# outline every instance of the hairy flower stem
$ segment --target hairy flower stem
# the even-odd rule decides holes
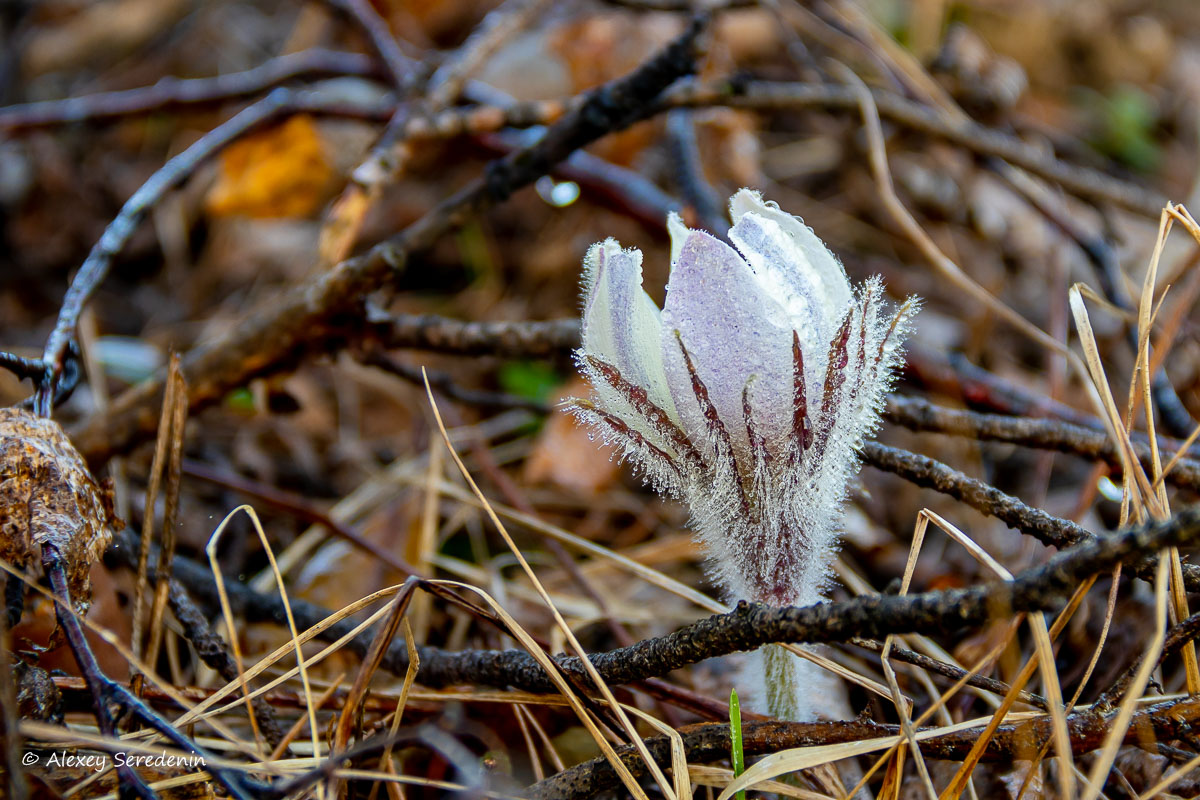
[[[767,713],[781,720],[811,719],[814,705],[810,696],[812,687],[821,682],[820,667],[795,655],[779,645],[768,645],[763,650],[763,665]]]

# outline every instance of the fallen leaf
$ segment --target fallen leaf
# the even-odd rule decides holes
[[[561,409],[551,414],[539,435],[525,465],[524,478],[531,483],[550,482],[564,488],[587,495],[595,494],[614,483],[619,471],[617,460],[613,458],[611,448],[598,448],[587,429],[578,424],[574,417]],[[576,377],[559,398],[586,397],[590,388],[580,379]]]
[[[239,215],[258,218],[309,217],[319,211],[329,198],[334,185],[335,173],[325,152],[321,137],[312,118],[306,115],[296,115],[279,125],[245,137],[229,146],[221,156],[219,177],[208,193],[205,204],[208,213],[217,216]]]

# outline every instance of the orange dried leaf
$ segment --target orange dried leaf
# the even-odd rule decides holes
[[[306,115],[296,115],[279,125],[246,137],[228,147],[221,156],[219,177],[206,197],[206,209],[211,214],[219,216],[237,215],[262,218],[308,217],[318,212],[327,200],[334,185],[335,173],[326,155],[320,135],[312,118]]]
[[[34,567],[40,569],[43,548],[50,545],[63,557],[73,603],[78,614],[85,614],[91,603],[90,568],[98,561],[111,540],[113,525],[121,526],[106,500],[106,494],[91,474],[82,457],[57,423],[20,409],[0,409],[0,559],[20,568]]]

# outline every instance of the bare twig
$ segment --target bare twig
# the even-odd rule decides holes
[[[502,358],[509,357],[531,358],[546,357],[563,357],[580,345],[580,321],[575,318],[546,321],[498,322],[468,322],[435,315],[415,315],[395,314],[371,323],[371,334],[384,348],[407,348],[462,355],[489,355]]]
[[[992,693],[1003,698],[1012,688],[1008,683],[978,674],[973,674],[959,667],[893,644],[888,657],[893,660],[909,664],[955,681],[964,680],[966,684]],[[1019,693],[1020,701],[1042,709],[1046,709],[1046,699],[1038,695],[1023,691]],[[883,651],[883,643],[875,640],[855,638],[849,643],[877,653]]]
[[[678,77],[693,71],[697,42],[704,24],[697,21],[674,43],[627,76],[595,89],[577,109],[549,128],[538,143],[491,164],[486,175],[448,198],[402,233],[312,279],[237,326],[235,331],[189,353],[185,360],[190,405],[196,412],[217,400],[228,391],[254,377],[284,369],[308,347],[330,336],[333,316],[353,308],[363,297],[403,269],[410,253],[425,248],[475,210],[506,199],[519,188],[530,183],[576,149],[609,132],[628,125],[649,113],[657,96]],[[142,440],[153,428],[153,410],[161,400],[162,381],[148,381],[117,399],[108,413],[92,418],[71,437],[90,462],[100,462]]]
[[[547,4],[547,0],[509,0],[489,13],[452,57],[439,66],[430,79],[431,90],[428,99],[430,106],[437,108],[450,104],[457,98],[468,78],[500,47],[532,22]]]
[[[104,92],[61,99],[14,105],[0,108],[0,129],[14,133],[67,124],[105,120],[185,106],[208,104],[239,99],[259,94],[275,86],[294,80],[338,76],[370,77],[379,74],[376,60],[366,55],[315,48],[277,57],[249,70],[206,78],[185,79],[166,77],[152,85],[122,91]]]
[[[1157,657],[1160,664],[1187,644],[1200,636],[1200,612],[1178,623],[1168,631],[1161,651]],[[1141,664],[1140,657],[1108,688],[1096,699],[1095,707],[1107,711],[1116,705],[1134,678]]]
[[[414,575],[425,577],[416,567],[391,551],[363,537],[352,528],[339,522],[311,501],[287,491],[234,474],[219,471],[209,465],[193,460],[183,460],[182,473],[211,484],[236,492],[312,525],[320,525],[328,529],[333,535],[371,555],[390,567],[407,576]]]
[[[994,517],[1011,527],[1035,538],[1047,545],[1061,549],[1082,543],[1099,541],[1095,535],[1077,523],[1056,517],[1040,509],[1029,506],[1018,499],[931,458],[871,441],[864,444],[862,452],[865,463],[897,475],[920,487],[933,489],[965,503],[983,514]],[[1184,565],[1183,572],[1189,590],[1200,588],[1200,566]],[[1155,567],[1153,558],[1134,563],[1133,568],[1139,576],[1152,579]]]
[[[743,723],[743,744],[746,755],[763,755],[787,749],[841,743],[899,735],[901,726],[855,721],[794,723],[776,721]],[[550,777],[526,789],[527,796],[541,800],[582,800],[618,785],[608,763],[595,758]],[[1124,741],[1132,745],[1145,746],[1147,737],[1164,741],[1181,734],[1200,713],[1197,702],[1190,699],[1157,705],[1137,712]],[[1052,732],[1048,715],[1025,722],[1001,725],[994,733],[981,760],[993,762],[1017,760],[1050,740]],[[709,723],[685,727],[681,732],[688,763],[704,763],[730,757],[729,725],[722,723]],[[1082,710],[1066,717],[1072,752],[1079,755],[1100,748],[1114,720],[1115,713],[1104,715]],[[963,759],[982,731],[979,727],[923,739],[920,744],[924,757],[954,761]],[[670,766],[670,741],[664,736],[647,739],[645,744],[660,765]],[[640,764],[631,746],[619,748],[618,755],[637,777],[642,777],[646,765]]]
[[[126,687],[106,677],[97,662],[84,636],[83,629],[73,611],[67,574],[63,565],[64,557],[52,546],[43,547],[42,563],[55,595],[56,617],[76,658],[80,671],[92,694],[98,726],[104,735],[115,738],[119,734],[112,713],[113,708],[129,713],[185,751],[200,756],[215,779],[239,800],[251,800],[253,790],[263,788],[238,773],[217,764],[214,758],[135,697]],[[121,794],[155,800],[157,796],[127,762],[121,762],[116,765],[121,784]]]
[[[35,395],[35,412],[42,416],[50,416],[51,403],[62,374],[66,354],[75,336],[80,314],[109,271],[114,256],[122,250],[146,214],[162,196],[192,174],[198,166],[237,138],[274,117],[287,105],[289,95],[286,90],[276,89],[264,99],[248,107],[198,140],[184,151],[170,160],[127,200],[117,217],[111,222],[75,276],[64,298],[57,322],[47,342],[42,358],[44,375]]]
[[[675,174],[682,196],[695,213],[702,227],[717,237],[726,240],[729,221],[720,197],[706,179],[691,111],[686,109],[675,109],[667,113],[667,130],[676,167]]]
[[[1154,523],[1066,548],[1043,565],[1018,574],[1013,581],[902,596],[870,596],[800,608],[774,608],[761,604],[742,603],[736,610],[695,622],[666,636],[589,657],[606,684],[617,685],[660,676],[705,659],[779,642],[817,643],[881,637],[891,633],[908,632],[930,634],[954,632],[1012,614],[1053,609],[1087,576],[1109,571],[1116,563],[1136,563],[1165,546],[1186,546],[1200,542],[1200,508],[1192,508],[1164,522]],[[554,684],[525,650],[449,652],[422,646],[418,681],[429,686],[465,684],[515,687],[536,692],[554,691]],[[280,621],[284,612],[278,597],[259,594],[240,584],[228,584],[231,607],[250,621]],[[174,574],[201,602],[216,604],[216,594],[211,575],[202,567],[177,557],[173,563]],[[298,626],[309,627],[325,619],[332,612],[293,598],[290,606]],[[408,663],[407,649],[397,642],[387,652],[381,666],[394,674],[404,674]],[[136,558],[136,541],[126,533],[112,552],[127,560]],[[562,656],[555,661],[566,674],[586,681],[577,659]],[[344,621],[325,628],[320,638],[330,642],[347,633],[352,625]],[[360,638],[346,644],[350,651],[365,654],[365,643]]]
[[[468,405],[489,408],[515,408],[529,410],[542,415],[552,412],[552,405],[538,400],[502,392],[467,389],[455,382],[451,375],[407,365],[381,352],[372,350],[360,356],[361,363],[380,369],[417,385],[423,385],[426,379],[433,388],[450,399]]]
[[[1120,467],[1120,457],[1107,435],[1100,431],[1060,421],[981,413],[939,406],[919,398],[895,395],[889,399],[884,416],[891,422],[916,431],[930,431],[982,440],[1003,442],[1075,455],[1087,459],[1102,461],[1114,467]],[[1182,457],[1165,477],[1166,481],[1185,488],[1200,490],[1200,462]],[[1149,465],[1151,460],[1150,447],[1143,442],[1134,441],[1134,451],[1145,465]],[[1174,450],[1164,448],[1162,452],[1169,457]]]
[[[406,91],[418,77],[420,65],[405,54],[392,34],[387,23],[379,14],[368,0],[326,0],[327,4],[350,17],[366,34],[373,48],[382,60],[393,84],[402,92]]]
[[[201,661],[218,673],[226,681],[232,683],[240,680],[237,664],[224,642],[212,628],[204,614],[198,609],[186,591],[177,581],[168,580],[168,600],[172,611],[180,625],[184,638],[191,643]],[[260,696],[252,699],[251,703],[259,726],[268,742],[275,748],[284,739],[284,733],[270,703]],[[162,581],[167,577],[156,569],[158,581]]]
[[[22,754],[22,741],[18,728],[20,716],[17,700],[16,680],[8,679],[0,682],[0,751],[4,773],[0,785],[5,796],[18,800],[26,800],[29,795],[29,788],[20,759]],[[10,628],[9,613],[0,613],[0,674],[7,676],[15,675],[17,666],[14,662],[14,651]],[[15,576],[7,576],[7,585],[17,584],[23,586]]]
[[[1070,164],[1009,134],[968,121],[950,124],[943,115],[893,93],[872,91],[880,116],[907,128],[951,142],[983,156],[994,156],[1060,185],[1070,193],[1087,200],[1110,204],[1157,220],[1166,200],[1164,196],[1092,169]],[[760,82],[753,81],[735,84],[699,84],[674,90],[663,100],[664,107],[697,107],[719,105],[760,111],[805,108],[818,108],[850,112],[858,110],[858,100],[850,87],[820,84]]]

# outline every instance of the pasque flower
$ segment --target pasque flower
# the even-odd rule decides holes
[[[840,263],[808,226],[745,188],[731,198],[731,246],[704,232],[687,229],[676,214],[668,222],[672,242],[671,271],[662,311],[642,289],[641,253],[609,240],[591,246],[585,261],[583,335],[577,363],[594,390],[592,399],[575,401],[574,412],[636,464],[655,488],[688,502],[696,529],[711,558],[712,571],[731,599],[752,599],[780,606],[820,602],[837,542],[848,484],[858,469],[858,446],[877,425],[915,302],[910,300],[894,311],[885,300],[881,280],[873,277],[853,290]],[[777,716],[798,719],[812,715],[813,667],[781,649],[767,648],[767,708]]]

